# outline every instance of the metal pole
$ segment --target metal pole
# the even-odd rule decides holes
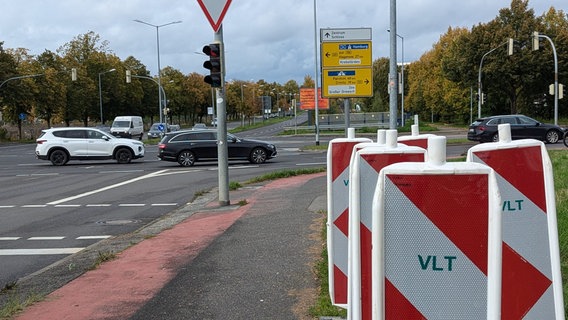
[[[228,156],[226,117],[225,86],[225,68],[222,68],[222,81],[221,88],[216,88],[217,100],[217,117],[218,121],[217,136],[218,164],[219,202],[219,206],[226,206],[230,205],[229,192]],[[215,34],[214,40],[221,43],[221,56],[224,60],[223,29],[222,24],[219,29]]]
[[[404,88],[404,62],[405,64],[404,55],[404,37],[400,36],[402,45],[401,50],[402,50],[401,54],[402,58],[401,75],[401,102],[401,125],[403,128],[405,124],[404,119],[404,95],[405,97]]]
[[[389,129],[396,129],[397,121],[397,102],[398,98],[397,63],[397,50],[396,46],[397,42],[396,25],[396,0],[390,0],[390,52],[389,85],[390,89],[389,98],[389,115],[390,113]]]
[[[478,118],[482,117],[481,116],[482,95],[482,88],[481,73],[483,62],[483,61],[487,55],[491,53],[500,47],[508,44],[508,41],[507,41],[492,49],[483,55],[481,60],[480,63],[478,74]]]
[[[102,96],[101,81],[101,77],[102,73],[99,73],[98,76],[98,81],[99,97],[100,111],[100,115],[101,125],[105,124],[104,123],[103,117],[102,104]]]
[[[558,126],[558,97],[559,93],[558,76],[558,68],[557,55],[554,43],[552,42],[551,38],[545,35],[538,35],[539,38],[543,38],[547,39],[553,49],[554,63],[555,64],[554,68],[554,124]]]
[[[100,111],[100,115],[101,125],[104,124],[103,111],[102,95],[101,80],[101,75],[111,72],[113,72],[117,70],[113,68],[113,69],[103,72],[98,74],[98,78],[99,82],[98,84],[99,90],[99,97]]]
[[[318,102],[319,98],[318,89],[318,46],[317,23],[317,2],[318,1],[314,0],[314,34],[315,62],[314,95],[315,104],[314,102],[315,110],[315,145],[319,147],[319,109]]]
[[[159,28],[162,27],[173,24],[181,23],[183,21],[176,21],[160,25],[156,25],[152,24],[136,19],[135,22],[141,23],[146,25],[151,26],[156,28],[157,50],[157,56],[158,70],[157,74],[158,78],[158,84],[161,89],[161,69],[160,60],[159,37]],[[163,123],[163,119],[162,116],[163,112],[162,107],[162,93],[159,89],[158,91],[159,105],[159,119],[160,123]]]
[[[160,89],[161,87],[161,70],[160,59],[159,38],[159,26],[155,26],[156,28],[157,49],[157,58],[158,70],[157,74],[158,78],[158,85]],[[162,104],[162,99],[161,90],[158,90],[159,104],[159,122],[163,124],[163,120],[162,113],[163,115]]]

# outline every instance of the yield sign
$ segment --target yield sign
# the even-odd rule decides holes
[[[196,0],[199,4],[204,12],[214,31],[217,32],[221,25],[224,16],[227,11],[230,4],[232,0]]]

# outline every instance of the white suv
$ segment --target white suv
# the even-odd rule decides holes
[[[63,128],[55,128],[43,130],[36,142],[36,157],[41,160],[49,160],[54,165],[59,166],[64,165],[70,160],[95,160],[114,159],[119,163],[130,163],[132,159],[136,159],[144,157],[145,148],[142,142],[130,139],[121,138],[117,138],[98,129],[85,127],[65,127]]]

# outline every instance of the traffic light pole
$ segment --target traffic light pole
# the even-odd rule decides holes
[[[224,206],[230,205],[229,192],[228,156],[226,116],[225,87],[224,76],[225,78],[224,57],[223,34],[223,26],[221,25],[215,35],[214,41],[221,43],[221,68],[222,76],[221,87],[215,88],[216,94],[217,124],[217,137],[218,159],[218,173],[219,195],[219,205]]]

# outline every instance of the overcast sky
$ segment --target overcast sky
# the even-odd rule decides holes
[[[200,54],[203,46],[213,40],[214,32],[196,0],[3,0],[0,12],[0,41],[4,41],[4,48],[28,48],[33,55],[41,54],[46,49],[54,51],[77,36],[92,31],[108,42],[111,50],[123,60],[131,55],[145,64],[154,76],[157,72],[156,28],[132,21],[138,19],[154,25],[160,25],[179,20],[183,23],[159,27],[161,67],[171,66],[187,74],[192,72],[207,73],[202,64],[206,57]],[[284,83],[289,80],[295,80],[302,84],[305,75],[315,76],[314,0],[233,0],[223,21],[223,31],[226,57],[227,79]],[[397,5],[397,33],[404,38],[404,61],[416,61],[451,27],[470,27],[493,20],[501,9],[510,7],[510,0],[398,0]],[[320,28],[372,28],[373,58],[388,57],[388,32],[390,21],[390,0],[317,0],[317,34]],[[568,11],[566,0],[530,0],[529,5],[538,16],[552,7]],[[402,60],[402,49],[399,37],[398,60]]]

